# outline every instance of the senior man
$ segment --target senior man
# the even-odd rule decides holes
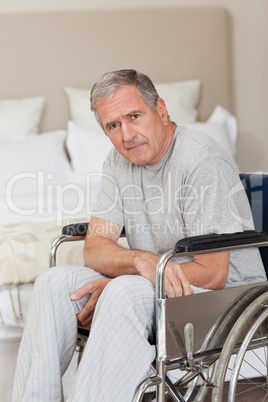
[[[155,284],[156,266],[161,253],[173,247],[181,237],[215,232],[219,233],[234,232],[252,228],[244,225],[250,215],[250,210],[246,196],[242,189],[229,198],[230,190],[241,183],[232,159],[211,139],[205,135],[177,125],[169,119],[164,100],[159,97],[150,79],[146,76],[133,70],[121,70],[105,74],[93,87],[91,93],[91,106],[101,127],[114,145],[104,164],[101,188],[89,226],[84,249],[84,265],[74,265],[58,267],[47,271],[37,279],[19,354],[14,386],[13,401],[63,401],[61,379],[73,355],[77,334],[77,323],[91,327],[90,334],[69,401],[90,402],[103,401],[130,402],[138,383],[144,378],[155,356],[154,336]],[[166,270],[165,287],[166,296],[170,298],[208,289],[216,289],[266,280],[258,249],[198,255],[188,260],[177,259],[168,263]],[[116,243],[124,226],[130,249],[123,248]]]

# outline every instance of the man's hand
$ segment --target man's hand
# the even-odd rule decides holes
[[[165,269],[165,293],[168,298],[176,297],[184,295],[189,295],[193,293],[193,291],[187,278],[180,265],[176,263],[169,261]],[[151,253],[144,252],[136,261],[137,267],[140,274],[148,279],[155,285],[156,275],[156,268],[159,258],[158,256]]]
[[[77,316],[78,323],[84,326],[90,326],[92,322],[94,312],[96,304],[102,292],[105,287],[112,279],[108,278],[103,278],[98,280],[92,281],[77,290],[70,296],[71,300],[77,300],[81,299],[86,295],[90,294],[90,297],[83,309]]]
[[[176,297],[184,295],[189,295],[193,294],[193,290],[190,285],[190,283],[180,265],[169,261],[165,269],[165,288],[166,296],[169,298]]]

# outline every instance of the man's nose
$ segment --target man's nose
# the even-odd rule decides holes
[[[121,128],[122,137],[125,142],[129,142],[133,140],[135,138],[136,134],[135,130],[127,124],[123,124]]]

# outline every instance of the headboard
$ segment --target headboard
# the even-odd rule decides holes
[[[0,47],[1,61],[0,78],[1,98],[6,99],[45,95],[46,105],[42,120],[41,132],[65,127],[69,117],[67,101],[64,91],[65,86],[88,88],[106,71],[124,68],[134,68],[149,75],[154,82],[168,82],[178,80],[200,78],[202,85],[202,92],[199,110],[199,119],[204,120],[211,114],[215,106],[219,104],[232,111],[232,89],[230,16],[225,9],[217,7],[168,8],[104,10],[41,13],[0,14]]]

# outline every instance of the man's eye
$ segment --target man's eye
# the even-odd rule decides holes
[[[131,117],[131,119],[135,120],[136,119],[139,117],[139,114],[133,114]]]
[[[113,124],[109,126],[109,130],[112,130],[119,126],[119,123],[113,123]]]

